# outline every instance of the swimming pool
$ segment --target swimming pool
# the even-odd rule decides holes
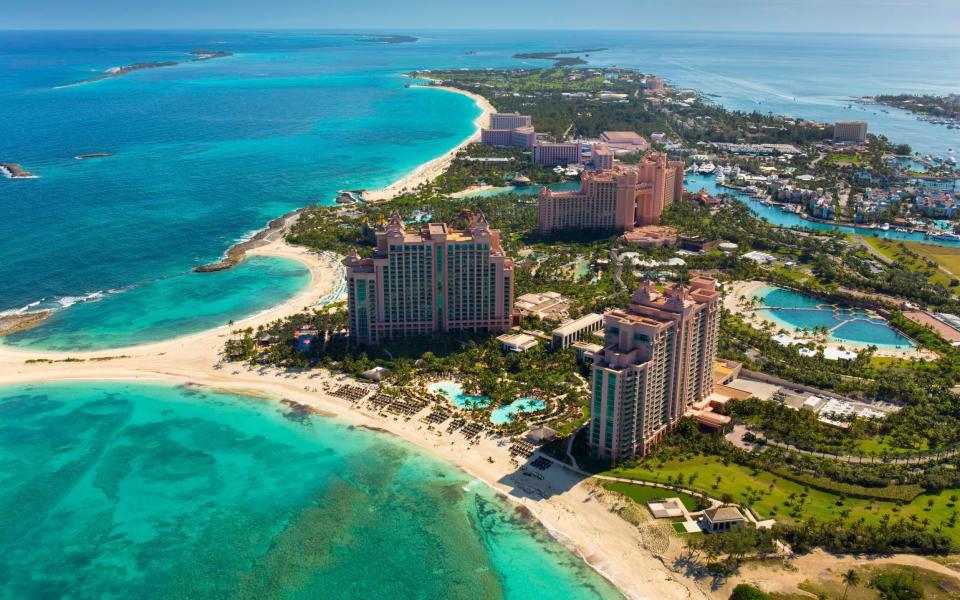
[[[490,419],[494,424],[505,424],[513,422],[519,413],[535,412],[546,408],[546,403],[542,400],[536,398],[526,397],[522,397],[509,404],[498,407],[492,411]]]
[[[430,384],[427,389],[430,393],[437,394],[441,394],[457,407],[462,408],[475,409],[488,407],[492,400],[488,396],[480,395],[479,396],[466,394],[460,384],[453,381],[441,381]]]
[[[810,331],[817,327],[829,330],[828,340],[854,347],[876,346],[880,349],[907,349],[915,347],[913,342],[891,327],[884,319],[865,310],[828,304],[816,298],[774,286],[764,286],[753,295],[759,299],[761,308],[754,311],[759,318],[773,322],[776,326],[791,332],[805,330]]]

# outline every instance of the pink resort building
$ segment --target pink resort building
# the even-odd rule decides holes
[[[559,230],[591,230],[633,231],[637,226],[658,225],[665,206],[683,197],[683,162],[668,162],[665,155],[654,154],[640,160],[638,164],[628,166],[617,164],[610,168],[582,174],[580,191],[554,192],[545,187],[541,189],[539,197],[539,233],[546,235]]]
[[[399,215],[395,213],[384,230],[376,233],[377,246],[372,258],[361,258],[355,249],[350,250],[344,261],[347,268],[349,330],[352,343],[373,345],[384,338],[427,335],[454,330],[503,331],[511,328],[514,302],[513,260],[504,255],[498,230],[491,229],[482,212],[473,216],[467,231],[451,230],[444,224],[429,224],[414,231],[407,231]]]
[[[588,145],[578,142],[536,142],[533,146],[533,162],[547,167],[565,166],[575,164],[581,164],[583,160],[583,151]]]
[[[635,132],[631,131],[603,131],[600,136],[600,141],[615,151],[624,152],[647,152],[650,148],[650,143],[644,138]]]
[[[488,128],[481,129],[481,142],[488,145],[510,147],[532,147],[536,141],[536,133],[532,123],[532,117],[528,115],[523,115],[516,113],[495,113],[490,116]]]
[[[670,285],[661,293],[657,291],[650,280],[643,282],[626,310],[613,310],[605,313],[605,342],[603,350],[596,353],[592,371],[592,405],[589,442],[592,452],[600,458],[615,461],[647,454],[653,444],[657,443],[695,403],[702,401],[714,391],[714,367],[720,311],[720,296],[713,278],[695,277],[686,288],[680,284]]]

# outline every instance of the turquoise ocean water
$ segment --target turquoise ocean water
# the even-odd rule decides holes
[[[352,34],[302,31],[108,32],[0,32],[0,104],[3,108],[4,135],[0,137],[0,161],[20,163],[41,178],[27,181],[0,181],[0,311],[61,306],[79,297],[94,301],[114,293],[144,296],[132,303],[167,316],[178,311],[147,282],[189,272],[192,267],[219,257],[226,247],[279,214],[312,202],[330,202],[338,189],[381,187],[450,148],[469,134],[478,109],[465,97],[441,91],[407,88],[399,74],[415,68],[545,66],[546,62],[511,59],[514,52],[602,46],[609,50],[591,55],[592,64],[633,67],[663,75],[678,85],[699,89],[730,108],[779,112],[828,121],[856,116],[869,119],[872,130],[940,156],[960,147],[960,132],[917,121],[898,111],[881,112],[848,107],[852,96],[885,92],[955,92],[960,85],[960,37],[750,34],[687,32],[511,32],[439,31],[407,32],[420,38],[417,43],[388,45],[360,41]],[[65,88],[58,87],[134,62],[179,59],[199,47],[233,51],[233,57],[132,73],[120,78]],[[191,286],[230,287],[219,275],[190,275]],[[77,161],[74,155],[106,151],[111,157]],[[231,315],[235,319],[255,309],[237,304]]]
[[[0,386],[0,598],[372,598],[489,599],[504,598],[611,599],[620,597],[611,586],[526,517],[478,483],[407,445],[321,417],[305,415],[265,400],[179,387],[109,383]]]

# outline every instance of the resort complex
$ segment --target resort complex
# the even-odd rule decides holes
[[[395,213],[384,230],[376,233],[376,250],[371,258],[361,258],[354,248],[346,255],[349,327],[351,341],[358,344],[374,344],[386,338],[430,335],[434,333],[460,330],[479,331],[502,331],[512,327],[514,298],[513,261],[503,253],[499,231],[491,229],[483,213],[475,214],[467,231],[449,230],[445,224],[433,223],[408,232],[399,214]]]
[[[613,462],[648,453],[651,447],[696,403],[713,393],[713,372],[716,353],[720,307],[720,295],[712,278],[694,278],[688,286],[675,284],[658,293],[650,281],[645,281],[633,295],[628,309],[608,311],[605,315],[605,346],[595,357],[592,372],[589,446],[596,455]]]
[[[664,207],[683,197],[683,162],[670,161],[662,154],[654,154],[643,158],[635,165],[615,164],[609,168],[583,174],[579,191],[555,192],[543,187],[539,194],[538,230],[544,235],[563,230],[601,230],[613,232],[631,231],[640,226],[659,224]]]
[[[607,600],[954,600],[960,597],[960,198],[951,124],[960,122],[956,98],[835,94],[780,47],[835,58],[842,36],[747,35],[749,54],[721,55],[733,34],[583,32],[561,39],[539,33],[471,35],[434,29],[428,39],[384,34],[241,32],[161,34],[98,32],[81,48],[58,44],[41,54],[56,32],[14,40],[38,66],[2,94],[15,156],[2,157],[0,184],[25,232],[51,227],[84,235],[25,235],[0,255],[20,266],[0,289],[0,509],[0,597],[381,597]],[[143,190],[172,198],[126,216],[145,225],[133,244],[102,216],[140,198],[139,175],[166,175]],[[39,92],[44,81],[74,81],[105,48],[128,64],[78,82],[79,89]],[[253,214],[298,202],[310,198],[222,252],[216,240],[236,238]],[[720,59],[732,75],[763,58],[777,64],[778,83],[709,73]],[[193,39],[200,49],[180,61],[138,62],[174,54],[154,39],[176,48]],[[794,74],[810,98],[850,98],[809,108],[809,98],[786,100]],[[202,101],[203,142],[180,140]],[[864,50],[879,42],[859,40],[851,73],[864,82]],[[171,234],[163,253],[144,243],[156,228]],[[51,126],[76,117],[83,126],[61,140]],[[481,16],[521,22],[519,6]],[[679,78],[722,86],[711,90],[682,89]],[[396,76],[410,62],[446,66]],[[613,64],[659,64],[660,75]],[[90,201],[82,219],[62,205]],[[649,55],[654,44],[686,66]],[[66,107],[62,118],[36,119],[54,106]],[[883,43],[917,56],[897,35]],[[83,242],[92,234],[109,235],[111,244]],[[243,107],[270,107],[262,121]],[[171,138],[155,150],[154,129]]]

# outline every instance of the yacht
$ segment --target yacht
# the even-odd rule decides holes
[[[757,194],[759,190],[756,186],[752,185],[750,185],[743,189],[744,192],[748,194],[753,195]]]
[[[891,228],[890,227],[889,223],[884,223],[880,225],[879,229],[883,231],[887,231]]]
[[[716,170],[716,166],[709,162],[700,166],[699,172],[707,174],[712,173]]]
[[[949,241],[960,242],[960,235],[950,232],[943,232],[932,236],[932,239],[940,241]]]
[[[722,169],[717,171],[716,178],[716,183],[719,184],[724,184],[726,179]]]

